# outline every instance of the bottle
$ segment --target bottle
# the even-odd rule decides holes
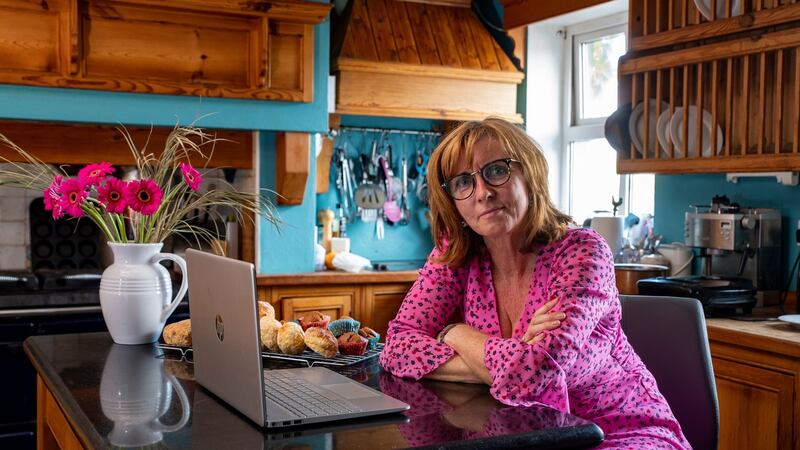
[[[336,205],[337,211],[337,217],[334,217],[331,224],[332,228],[332,237],[340,237],[340,231],[339,224],[340,226],[338,215],[339,215],[339,211],[341,211],[341,206],[342,205],[338,204]]]

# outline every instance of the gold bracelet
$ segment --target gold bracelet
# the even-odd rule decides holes
[[[455,326],[459,325],[459,323],[453,323],[444,327],[439,333],[436,338],[437,342],[443,343],[445,337],[448,332],[452,330]]]

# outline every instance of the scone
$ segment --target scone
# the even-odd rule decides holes
[[[327,328],[330,321],[330,316],[325,315],[318,311],[311,311],[304,314],[299,320],[303,330],[305,330],[311,327]]]
[[[364,355],[368,342],[366,339],[353,332],[347,332],[339,337],[338,342],[340,353],[347,355]]]
[[[261,318],[259,322],[261,343],[263,349],[273,352],[279,352],[280,350],[278,343],[278,332],[282,326],[280,322],[274,319],[271,319],[267,316]]]
[[[310,327],[305,332],[305,343],[310,349],[327,358],[333,358],[337,353],[338,347],[336,339],[331,332],[326,329],[315,327]]]
[[[182,347],[191,347],[192,343],[191,332],[191,324],[190,319],[180,321],[170,324],[165,327],[163,331],[163,336],[164,342],[168,345]]]
[[[277,340],[280,351],[286,354],[295,355],[302,353],[305,349],[304,334],[300,325],[294,322],[287,322],[282,325],[277,334]]]
[[[275,311],[273,306],[268,302],[258,301],[258,312],[259,318],[267,317],[273,320],[275,319]]]

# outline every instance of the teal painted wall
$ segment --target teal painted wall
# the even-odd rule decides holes
[[[794,235],[800,215],[800,186],[785,186],[777,184],[774,177],[768,178],[741,179],[738,183],[726,182],[724,174],[705,174],[701,175],[659,175],[655,177],[655,204],[656,232],[664,235],[666,242],[683,241],[684,215],[690,204],[709,204],[714,195],[727,195],[732,202],[736,202],[743,206],[774,208],[781,211],[782,219],[782,278],[785,282],[788,272],[798,253]]]

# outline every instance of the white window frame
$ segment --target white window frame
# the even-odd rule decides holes
[[[594,118],[578,120],[577,107],[578,103],[581,99],[581,83],[575,71],[579,63],[580,54],[579,49],[582,42],[593,40],[601,36],[623,32],[626,36],[626,44],[629,40],[627,27],[628,19],[628,12],[623,12],[571,25],[565,28],[564,62],[563,93],[564,102],[563,109],[562,128],[564,160],[562,181],[562,188],[565,195],[568,210],[572,214],[573,206],[572,174],[573,160],[573,153],[571,149],[571,142],[605,138],[604,125],[606,118]],[[624,201],[620,211],[624,218],[630,210],[629,188],[630,184],[628,175],[622,174],[620,178],[619,187],[616,198],[622,197]]]

